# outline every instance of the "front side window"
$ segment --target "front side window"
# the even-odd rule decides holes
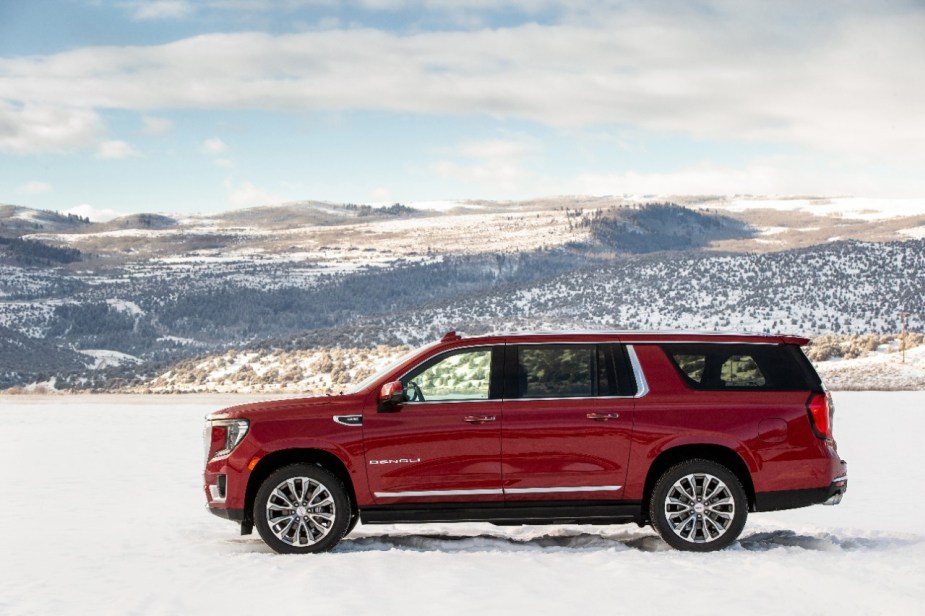
[[[479,348],[454,351],[431,359],[414,369],[401,379],[408,402],[424,402],[474,400],[488,400],[491,370],[491,348]]]

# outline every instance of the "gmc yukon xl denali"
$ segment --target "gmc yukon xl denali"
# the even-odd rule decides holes
[[[213,412],[206,420],[205,493],[211,512],[239,523],[243,535],[256,528],[269,547],[284,554],[331,550],[356,524],[480,521],[503,525],[649,523],[666,543],[680,550],[711,551],[730,545],[742,532],[748,513],[838,503],[847,488],[846,463],[840,459],[832,433],[833,403],[800,347],[809,341],[800,337],[685,333],[548,333],[462,337],[451,331],[436,343],[419,350],[341,395],[249,404]]]

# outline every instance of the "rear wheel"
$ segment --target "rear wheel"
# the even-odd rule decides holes
[[[313,553],[327,551],[336,545],[345,534],[351,521],[351,507],[345,488],[337,477],[321,467],[309,464],[295,464],[278,469],[263,481],[257,493],[254,506],[254,520],[261,538],[274,550],[280,553]]]
[[[710,460],[694,459],[676,465],[665,471],[656,484],[651,497],[649,514],[653,527],[663,540],[678,550],[706,552],[723,549],[737,539],[746,523],[748,503],[745,491],[736,475],[724,466]]]

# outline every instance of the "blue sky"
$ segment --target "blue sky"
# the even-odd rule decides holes
[[[519,199],[568,194],[793,194],[925,197],[925,81],[921,78],[925,47],[925,5],[914,0],[871,3],[722,0],[649,2],[510,0],[464,2],[457,0],[152,0],[0,0],[0,202],[100,216],[144,211],[202,213],[294,200],[366,203],[461,199]]]

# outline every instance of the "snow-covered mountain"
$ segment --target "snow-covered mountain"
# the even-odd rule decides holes
[[[925,228],[925,203],[797,199],[780,200],[691,198],[655,199],[574,197],[518,203],[469,202],[380,206],[295,203],[208,216],[136,215],[101,224],[15,206],[0,206],[0,388],[49,379],[74,387],[138,386],[187,358],[230,352],[417,345],[454,328],[474,333],[504,329],[621,328],[684,328],[850,334],[898,332],[900,310],[906,310],[912,330],[925,326],[925,241],[916,230]]]

